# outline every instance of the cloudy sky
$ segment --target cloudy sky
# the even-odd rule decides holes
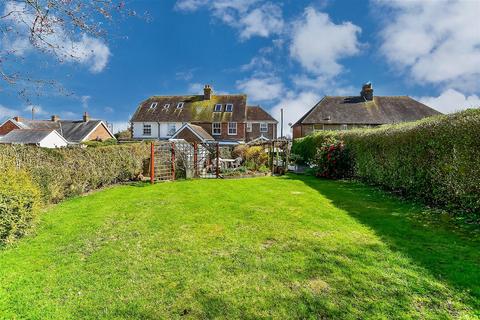
[[[1,50],[16,48],[16,54],[25,58],[19,67],[40,78],[56,79],[70,94],[49,89],[39,96],[31,96],[28,102],[18,96],[17,89],[0,82],[0,120],[17,114],[28,116],[31,104],[35,105],[40,118],[58,113],[62,118],[79,118],[86,109],[92,116],[114,123],[116,129],[123,128],[141,100],[153,95],[161,95],[199,93],[206,82],[212,85],[217,93],[248,93],[248,104],[260,104],[278,117],[280,108],[285,108],[286,123],[295,121],[324,95],[357,95],[363,82],[372,81],[376,95],[409,95],[445,113],[480,105],[480,1],[443,1],[439,0],[401,1],[372,0],[368,1],[289,0],[281,1],[244,0],[145,0],[129,2],[128,6],[139,12],[148,11],[151,19],[130,18],[113,25],[108,41],[83,35],[73,38],[62,34],[63,41],[76,48],[76,54],[56,64],[47,49],[43,54],[31,49],[21,31],[22,26],[11,23],[11,27],[19,30],[14,37],[0,39]],[[0,3],[0,12],[4,12],[13,2]]]

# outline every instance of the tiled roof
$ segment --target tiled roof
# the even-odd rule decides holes
[[[86,138],[91,131],[95,129],[102,121],[100,120],[90,120],[85,122],[81,120],[77,121],[65,120],[54,121],[44,120],[31,120],[21,119],[21,121],[16,121],[12,119],[12,121],[22,129],[55,130],[63,136],[67,141],[72,142],[79,142]]]
[[[39,143],[53,131],[53,129],[16,129],[11,131],[4,136],[0,139],[0,143],[7,143],[28,144],[35,144]]]
[[[187,125],[198,135],[204,140],[215,140],[209,133],[200,126],[190,124]]]
[[[386,124],[418,120],[430,116],[441,114],[441,113],[407,96],[374,96],[372,101],[365,101],[365,99],[359,96],[348,97],[342,96],[326,96],[300,119],[296,124]]]
[[[196,123],[209,122],[245,122],[246,118],[246,95],[212,95],[210,100],[204,99],[204,95],[174,96],[154,96],[146,100],[139,105],[131,120],[133,122],[192,122]],[[233,112],[228,112],[225,111],[225,104],[233,104]],[[222,112],[215,112],[213,107],[217,104],[222,104]],[[177,104],[181,102],[185,103],[182,108],[177,108]],[[156,107],[152,108],[152,103],[157,103]],[[168,108],[164,107],[168,104]]]
[[[272,117],[272,116],[259,106],[247,106],[247,121],[269,121],[273,122],[278,123],[278,121]]]

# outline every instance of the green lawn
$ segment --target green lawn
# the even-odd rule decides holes
[[[358,183],[330,181],[292,175],[287,177],[234,180],[203,180],[144,185],[120,186],[63,202],[44,213],[35,234],[23,239],[15,246],[0,251],[0,317],[6,319],[111,319],[238,318],[384,319],[413,318],[417,319],[480,318],[480,241],[463,229],[452,231],[451,223],[423,218],[423,208]]]

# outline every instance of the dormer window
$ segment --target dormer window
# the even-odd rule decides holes
[[[163,107],[164,110],[168,110],[170,106],[170,104],[165,104]]]
[[[178,103],[176,108],[178,109],[182,109],[184,105],[184,102],[180,102]]]
[[[158,103],[157,102],[153,102],[150,106],[150,109],[155,109],[157,107]]]
[[[216,104],[214,108],[214,112],[221,112],[222,110],[222,104]]]
[[[233,104],[226,104],[226,106],[225,111],[228,112],[232,112],[233,110]]]

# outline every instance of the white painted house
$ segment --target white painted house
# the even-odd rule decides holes
[[[49,129],[16,129],[11,131],[1,138],[0,139],[0,143],[5,144],[28,145],[33,145],[46,148],[55,148],[66,147],[68,144],[67,140],[55,130]]]
[[[180,129],[184,123],[180,122],[133,122],[133,137],[137,139],[168,139],[172,137],[178,129]]]

